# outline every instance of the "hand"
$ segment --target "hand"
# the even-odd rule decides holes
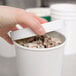
[[[37,16],[33,14],[26,12],[25,11],[25,10],[17,8],[10,7],[6,6],[0,6],[0,37],[4,38],[5,40],[12,44],[12,41],[7,34],[8,31],[10,30],[14,30],[18,29],[14,26],[17,24],[23,25],[21,26],[25,28],[26,27],[27,27],[31,28],[35,33],[39,35],[43,35],[45,32],[44,28],[41,26],[41,23],[46,23],[47,21],[41,18],[40,18]]]

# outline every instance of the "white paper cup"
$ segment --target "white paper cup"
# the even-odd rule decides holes
[[[76,16],[72,17],[73,16],[69,17],[71,16],[61,16],[51,15],[52,20],[51,18],[52,21],[57,20],[75,20],[76,18]]]
[[[61,19],[76,19],[76,4],[63,3],[57,3],[59,4],[54,4],[50,6],[51,15],[52,16],[50,17],[56,19],[54,18],[58,19],[56,18]]]
[[[76,54],[76,33],[75,35],[76,29],[76,4],[54,4],[53,6],[52,4],[50,8],[51,12],[51,17],[52,21],[59,20],[64,20],[65,24],[65,26],[66,28],[62,30],[60,30],[57,32],[63,33],[66,37],[67,38],[65,48],[65,54],[67,55]]]
[[[66,3],[56,3],[58,4],[54,4],[50,6],[51,11],[56,12],[67,13],[71,13],[69,12],[74,13],[76,13],[76,4]]]
[[[76,17],[76,13],[63,13],[51,12],[51,15],[57,16],[61,16],[72,17]]]
[[[62,42],[62,44],[58,46],[50,48],[44,48],[40,49],[34,48],[28,48],[20,45],[15,42],[14,42],[16,50],[17,56],[17,63],[19,74],[19,76],[61,76],[62,69],[63,59],[64,49],[65,41],[65,37],[61,34],[57,32],[52,32],[48,34],[56,38],[59,38]]]

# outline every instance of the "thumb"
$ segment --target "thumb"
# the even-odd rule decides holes
[[[39,21],[34,17],[30,15],[26,12],[24,11],[26,10],[21,10],[17,13],[16,18],[18,24],[22,24],[25,25],[33,30],[36,34],[41,35],[45,34],[45,30],[44,29],[41,25]]]

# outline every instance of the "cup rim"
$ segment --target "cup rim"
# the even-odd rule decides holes
[[[14,42],[15,45],[18,46],[19,48],[26,49],[27,51],[37,51],[37,52],[44,52],[44,51],[47,52],[47,51],[50,51],[58,48],[62,46],[65,44],[65,41],[61,44],[57,46],[51,48],[27,48],[27,47],[22,46],[20,44],[18,44],[16,42]],[[46,50],[48,50],[46,51]]]
[[[57,46],[50,48],[31,48],[25,47],[19,44],[14,41],[13,41],[16,46],[20,48],[28,51],[32,51],[37,52],[35,51],[40,52],[45,52],[50,51],[58,48],[64,46],[64,45],[66,41],[66,37],[62,34],[58,32],[60,34],[64,37],[64,39],[63,43]],[[46,50],[47,50],[48,51],[46,51]]]

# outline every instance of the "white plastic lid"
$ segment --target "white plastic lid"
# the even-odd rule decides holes
[[[22,29],[15,31],[14,31],[10,33],[11,35],[12,40],[15,40],[22,39],[34,36],[36,36],[36,34],[29,28],[24,28],[26,29]],[[54,21],[42,24],[42,25],[44,28],[47,34],[49,32],[58,30],[64,27],[64,21],[60,20],[56,20],[58,21]]]
[[[76,4],[64,3],[59,3],[57,4],[52,4],[50,7],[51,11],[55,11],[64,12],[76,12]]]

